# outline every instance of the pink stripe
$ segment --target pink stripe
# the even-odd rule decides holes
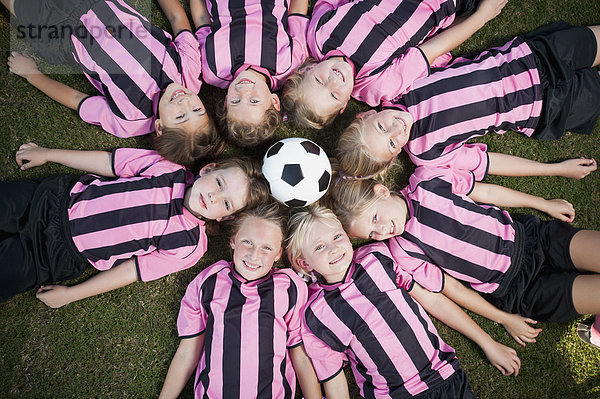
[[[223,388],[223,374],[220,372],[223,368],[223,351],[224,345],[223,332],[224,321],[223,317],[225,313],[223,308],[219,306],[221,301],[212,301],[210,305],[212,314],[214,318],[214,327],[212,336],[211,355],[210,363],[212,371],[209,376],[209,384],[206,393],[208,397],[213,397],[217,398],[222,396]],[[231,279],[215,279],[216,283],[214,292],[226,298],[230,295],[232,284]]]
[[[288,302],[288,295],[278,295],[274,297],[274,309],[275,319],[273,343],[274,352],[275,356],[273,362],[273,373],[272,396],[274,399],[282,394],[283,382],[282,378],[286,378],[287,380],[294,379],[294,372],[287,358],[286,339],[288,327],[284,322],[284,315],[286,314]],[[287,294],[287,290],[292,282],[288,279],[274,277],[275,284],[279,287],[273,291],[276,293],[283,293]],[[284,360],[287,365],[285,377],[276,367]],[[296,312],[293,308],[289,313]]]
[[[259,321],[258,319],[261,300],[256,287],[247,285],[242,287],[245,297],[249,298],[244,305],[241,314],[241,324],[240,363],[239,375],[241,392],[255,390],[258,385],[258,369],[256,366],[260,355],[259,348]],[[228,343],[234,345],[238,343]],[[215,371],[221,369],[214,369]]]

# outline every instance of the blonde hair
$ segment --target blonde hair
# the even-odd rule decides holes
[[[281,245],[283,248],[285,239],[288,220],[288,213],[284,206],[277,202],[273,201],[269,201],[269,202],[261,204],[255,207],[247,209],[243,212],[231,222],[231,237],[235,236],[245,221],[250,218],[258,218],[272,223],[280,229],[282,238]]]
[[[341,170],[350,175],[359,176],[370,176],[383,175],[394,164],[395,158],[387,162],[378,161],[369,153],[365,143],[365,121],[361,118],[356,118],[342,133],[339,137],[335,153]]]
[[[375,187],[378,183],[372,179],[351,179],[345,180],[339,177],[330,189],[327,195],[327,205],[331,208],[346,231],[348,232],[356,215],[360,215],[368,210],[382,197],[375,192]]]
[[[297,260],[303,257],[302,248],[308,239],[311,229],[318,221],[322,221],[334,223],[338,222],[338,220],[333,212],[328,208],[321,206],[310,206],[296,212],[289,218],[286,243],[286,252],[288,259],[294,270],[305,276],[310,276],[310,273],[304,269],[298,264]]]
[[[280,114],[273,105],[265,111],[261,122],[257,124],[246,123],[232,117],[224,104],[217,107],[218,111],[218,116],[220,124],[227,130],[227,137],[232,143],[240,147],[249,148],[255,147],[265,142],[274,136],[278,128],[281,126],[282,118]]]
[[[310,102],[305,100],[304,93],[301,88],[306,72],[318,62],[312,58],[308,58],[303,64],[299,66],[295,72],[288,78],[283,87],[281,103],[283,108],[291,122],[295,123],[299,128],[320,130],[332,124],[335,119],[338,115],[338,112],[334,112],[330,115],[326,116],[319,115],[315,112],[314,108],[310,106]]]
[[[199,159],[215,157],[221,153],[224,147],[224,143],[218,133],[213,119],[209,115],[207,124],[199,127],[194,131],[190,133],[180,128],[163,128],[161,134],[153,136],[153,145],[157,152],[166,159],[191,169]]]

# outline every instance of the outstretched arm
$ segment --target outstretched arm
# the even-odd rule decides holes
[[[169,22],[171,26],[174,35],[176,35],[183,30],[191,30],[191,26],[182,5],[179,0],[157,0],[162,10]]]
[[[13,51],[8,59],[8,65],[10,72],[18,75],[24,78],[32,85],[54,100],[63,105],[76,111],[80,103],[87,95],[64,84],[50,78],[39,71],[33,59],[28,56]]]
[[[572,204],[565,200],[561,199],[553,199],[549,200],[505,187],[493,184],[482,183],[476,182],[473,190],[469,195],[470,198],[477,202],[494,204],[500,207],[525,207],[539,210],[557,219],[567,222],[572,222],[575,216],[575,212]]]
[[[34,143],[28,143],[20,146],[16,154],[16,160],[21,169],[23,170],[42,165],[47,162],[54,162],[69,167],[108,177],[115,177],[112,168],[111,153],[106,151],[88,151],[74,150],[52,149],[41,147]]]
[[[456,21],[448,28],[418,46],[422,50],[430,64],[438,57],[456,48],[482,27],[484,24],[498,15],[506,4],[508,0],[482,0],[477,10],[470,16],[460,21]]]
[[[489,174],[507,176],[560,176],[577,179],[581,179],[597,169],[596,161],[592,158],[580,158],[570,159],[556,163],[543,163],[532,160],[501,153],[489,152]]]
[[[527,323],[535,324],[537,321],[515,314],[510,314],[499,309],[481,297],[478,293],[462,284],[451,276],[444,274],[444,285],[443,294],[459,305],[471,311],[498,323],[502,324],[509,333],[520,345],[524,346],[528,343],[536,342],[535,339],[542,330],[534,328]]]
[[[292,364],[302,391],[303,397],[307,399],[313,398],[318,399],[322,398],[320,385],[310,359],[306,353],[303,345],[299,345],[290,349],[290,353]]]
[[[206,25],[211,23],[211,18],[206,5],[206,0],[190,0],[190,10],[192,17],[193,22],[196,29],[201,26]]]
[[[108,270],[100,272],[89,279],[83,282],[73,286],[51,285],[42,285],[36,293],[36,297],[50,307],[57,308],[76,301],[82,299],[110,291],[130,284],[137,281],[137,273],[134,259],[132,258]]]
[[[300,14],[307,15],[308,11],[308,0],[291,0],[289,6],[288,10],[288,14]]]
[[[160,394],[158,399],[177,398],[182,391],[193,372],[199,363],[204,346],[205,334],[194,337],[181,339],[179,346],[171,362]]]
[[[461,309],[457,305],[444,295],[439,293],[433,293],[424,289],[415,283],[412,290],[410,291],[410,295],[421,304],[426,311],[448,326],[458,331],[476,343],[481,348],[492,365],[502,372],[503,375],[509,375],[513,374],[517,377],[520,367],[520,360],[516,353],[516,351],[495,341],[484,331]]]

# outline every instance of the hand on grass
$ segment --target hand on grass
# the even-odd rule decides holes
[[[576,179],[581,179],[597,169],[597,165],[596,161],[592,158],[588,159],[589,158],[580,157],[582,158],[569,159],[561,162],[556,165],[561,169],[558,175],[565,177]]]
[[[28,143],[20,146],[16,154],[16,161],[19,166],[21,170],[25,170],[34,167],[42,165],[48,161],[47,157],[47,153],[49,149],[41,147],[34,143]]]
[[[495,341],[491,340],[491,343],[484,348],[483,349],[486,356],[492,365],[500,371],[504,375],[512,375],[517,376],[521,366],[521,362],[515,350],[514,349],[501,344]]]
[[[499,15],[502,10],[505,6],[509,0],[482,0],[476,12],[480,14],[484,19],[485,21],[489,21]]]
[[[30,75],[40,73],[36,65],[34,60],[30,57],[26,55],[13,51],[8,59],[8,65],[10,72],[11,72],[20,76],[26,78]]]
[[[573,205],[567,201],[562,199],[551,199],[549,200],[545,200],[544,207],[543,211],[549,215],[559,220],[570,223],[574,220],[575,215],[575,211]]]
[[[514,338],[516,342],[525,347],[527,343],[536,343],[535,339],[543,329],[533,327],[529,324],[536,324],[538,321],[516,314],[509,314],[502,323],[502,324],[509,334]]]
[[[72,301],[68,299],[68,287],[60,285],[42,285],[36,293],[36,297],[41,301],[48,306],[52,308],[58,308],[70,303]]]

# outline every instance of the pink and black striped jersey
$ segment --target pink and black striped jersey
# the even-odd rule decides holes
[[[259,397],[294,398],[296,385],[296,376],[287,350],[302,343],[300,334],[301,316],[307,297],[307,285],[290,269],[274,269],[264,277],[249,282],[236,272],[231,262],[219,261],[202,271],[189,285],[181,303],[177,324],[179,337],[183,339],[205,334],[203,354],[198,365],[194,386],[196,398],[255,398]]]
[[[417,168],[409,180],[409,185],[400,191],[408,206],[407,220],[402,235],[388,239],[387,243],[396,262],[422,286],[434,292],[442,291],[444,282],[443,271],[457,279],[468,283],[474,290],[485,293],[492,293],[498,288],[511,267],[513,257],[518,251],[518,237],[509,213],[492,205],[477,204],[467,196],[474,187],[475,177],[471,171],[448,168],[438,168],[421,166]]]
[[[452,0],[365,0],[351,2],[347,0],[318,0],[313,10],[307,36],[307,41],[311,55],[319,61],[335,56],[343,56],[353,65],[355,82],[352,96],[359,101],[363,101],[372,106],[378,105],[382,100],[392,100],[404,92],[416,80],[429,74],[429,65],[424,55],[416,46],[439,31],[451,25],[455,17],[455,8]]]
[[[397,265],[384,243],[374,243],[355,250],[354,259],[343,281],[335,284],[313,283],[304,316],[302,334],[305,348],[312,361],[319,380],[325,382],[339,373],[346,362],[350,364],[362,397],[388,397],[401,398],[414,396],[438,385],[451,376],[459,367],[454,350],[440,338],[435,327],[424,310],[407,292],[413,287],[413,279]]]
[[[308,24],[308,16],[298,14],[288,14],[289,1],[285,0],[262,1],[258,0],[206,0],[208,10],[212,19],[211,25],[200,26],[196,32],[202,54],[202,76],[206,83],[226,89],[239,73],[251,67],[267,77],[267,81],[272,91],[279,90],[284,82],[308,56],[308,49],[306,43],[306,32]]]
[[[542,90],[535,56],[526,42],[519,38],[514,38],[503,46],[487,50],[472,58],[458,58],[449,65],[414,83],[406,93],[393,102],[384,102],[383,107],[396,107],[408,112],[415,118],[408,142],[404,148],[415,165],[449,166],[470,170],[483,169],[477,175],[478,180],[484,176],[487,165],[486,146],[479,144],[464,145],[468,139],[485,135],[489,130],[501,134],[511,130],[531,136],[536,128],[542,108]]]
[[[113,154],[113,171],[118,178],[99,177],[91,174],[82,176],[70,191],[67,209],[70,233],[77,249],[97,270],[106,270],[127,259],[135,258],[139,280],[148,281],[194,266],[206,251],[207,245],[204,222],[183,206],[184,193],[194,180],[193,174],[181,166],[166,160],[153,151],[137,149],[116,149]]]
[[[197,93],[201,86],[201,63],[197,40],[190,31],[181,31],[174,40],[168,33],[151,24],[145,17],[122,0],[105,0],[96,2],[80,19],[80,24],[75,30],[78,35],[71,35],[74,58],[81,66],[88,79],[103,95],[86,97],[79,105],[79,115],[86,122],[102,126],[104,130],[119,137],[128,137],[150,133],[155,130],[154,123],[161,91],[172,82],[178,83]]]

